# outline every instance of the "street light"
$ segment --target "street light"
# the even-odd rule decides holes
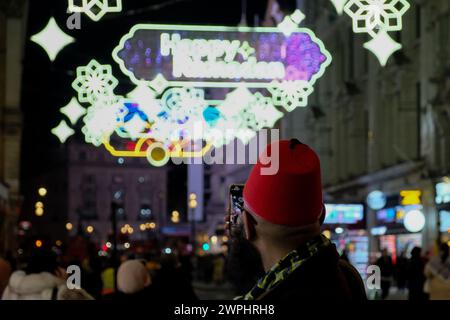
[[[41,197],[45,197],[47,193],[47,189],[43,187],[42,187],[38,189],[38,193]]]
[[[191,226],[192,230],[192,250],[195,256],[196,244],[196,230],[195,213],[195,209],[196,209],[198,204],[197,201],[197,195],[194,193],[190,193],[189,197],[188,206],[190,210]]]
[[[36,240],[35,242],[35,246],[38,248],[41,248],[43,244],[44,243],[40,240]]]
[[[66,225],[66,230],[70,231],[74,228],[73,227],[72,223],[68,222]]]
[[[43,216],[44,212],[44,205],[43,203],[39,201],[40,202],[36,202],[35,207],[35,212],[36,216],[40,217]]]
[[[36,216],[40,217],[43,216],[44,212],[43,208],[41,207],[37,207],[35,210],[35,212]]]
[[[178,211],[173,211],[172,213],[171,220],[174,224],[175,222],[175,224],[180,222],[180,215]]]

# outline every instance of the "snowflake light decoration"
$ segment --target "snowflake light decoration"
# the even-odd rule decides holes
[[[258,92],[253,95],[253,98],[249,104],[242,109],[238,116],[233,118],[238,122],[242,124],[239,128],[246,128],[258,131],[265,127],[272,128],[276,122],[284,115],[275,108],[272,102],[272,99],[264,97],[261,93]]]
[[[179,123],[182,124],[186,121],[191,117],[198,117],[203,110],[206,104],[204,97],[204,91],[200,89],[185,87],[187,88],[171,88],[165,92],[161,99],[165,108],[170,113],[172,118]]]
[[[314,90],[311,84],[307,81],[283,81],[283,83],[273,82],[273,86],[268,90],[272,93],[273,104],[276,106],[281,106],[285,108],[289,112],[293,111],[296,107],[306,107],[308,103],[308,97]]]
[[[101,98],[113,96],[113,90],[118,85],[118,81],[112,74],[112,69],[110,65],[101,65],[95,60],[91,60],[87,66],[77,68],[77,77],[72,86],[78,93],[78,98],[80,102],[93,104]]]
[[[344,10],[352,19],[354,33],[368,33],[373,39],[366,43],[364,47],[374,53],[379,60],[381,65],[385,66],[389,58],[393,53],[401,48],[401,44],[392,39],[386,32],[399,31],[402,29],[402,17],[411,6],[406,0],[350,0],[344,5]]]
[[[105,140],[109,140],[110,136],[114,132],[118,125],[118,120],[120,113],[121,102],[115,103],[112,104],[109,100],[104,100],[102,99],[95,102],[92,106],[87,109],[87,114],[83,120],[85,125],[82,129],[86,142],[94,145],[95,146],[99,146],[104,143]]]
[[[97,22],[107,13],[120,12],[122,11],[122,0],[68,0],[68,8],[69,12],[77,12],[86,14],[90,19]]]
[[[55,20],[52,16],[45,28],[40,32],[32,36],[30,40],[41,46],[46,52],[50,60],[53,62],[56,58],[60,51],[64,49],[68,45],[76,41],[75,39],[62,31]]]

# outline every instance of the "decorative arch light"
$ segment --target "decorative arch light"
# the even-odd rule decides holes
[[[62,109],[73,125],[83,116],[83,132],[86,142],[98,146],[102,145],[115,157],[145,157],[154,166],[164,165],[170,157],[182,158],[202,156],[213,147],[220,147],[236,138],[247,144],[262,128],[272,128],[285,113],[307,105],[309,95],[313,92],[315,83],[324,73],[332,59],[321,40],[310,29],[297,27],[305,17],[298,9],[278,27],[268,28],[139,24],[135,26],[121,40],[113,52],[113,58],[118,64],[121,71],[137,86],[125,98],[114,93],[118,80],[113,76],[111,66],[102,64],[94,60],[78,68],[73,86],[78,98]],[[87,108],[79,107],[79,103],[88,104]]]

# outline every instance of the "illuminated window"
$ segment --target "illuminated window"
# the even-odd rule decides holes
[[[138,218],[141,220],[152,220],[154,217],[151,206],[148,204],[142,204],[139,209]]]

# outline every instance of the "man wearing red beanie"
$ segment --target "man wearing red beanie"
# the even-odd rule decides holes
[[[275,142],[268,146],[264,154],[272,157],[278,157],[279,169],[274,175],[264,174],[264,161],[260,159],[252,170],[244,188],[244,212],[239,216],[237,225],[231,225],[232,245],[231,254],[237,250],[235,245],[242,245],[243,241],[249,243],[259,254],[265,273],[249,291],[239,298],[246,300],[287,301],[298,301],[323,299],[338,300],[366,300],[364,285],[357,271],[348,263],[340,259],[335,246],[319,231],[325,217],[321,183],[320,162],[315,152],[304,144],[295,139]]]

